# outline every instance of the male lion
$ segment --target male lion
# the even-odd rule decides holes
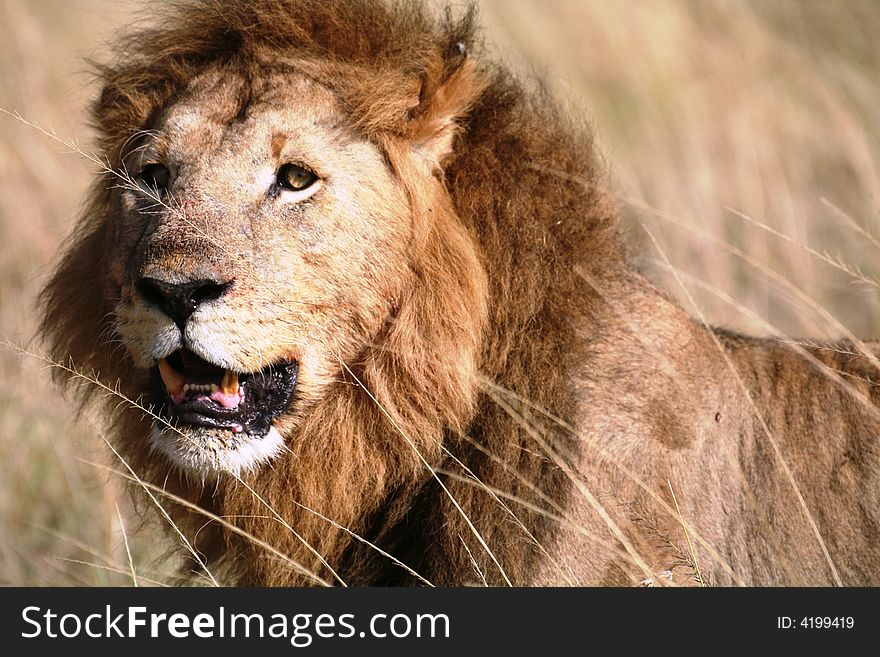
[[[54,356],[95,372],[133,403],[106,402],[116,450],[139,478],[171,494],[162,499],[202,567],[232,583],[635,584],[645,581],[724,584],[880,584],[880,468],[875,347],[803,348],[716,331],[692,319],[629,266],[588,132],[478,52],[472,11],[461,18],[437,17],[413,2],[265,0],[231,3],[173,3],[155,25],[125,38],[114,62],[100,68],[103,88],[92,115],[113,171],[96,181],[74,239],[45,291],[43,329]]]

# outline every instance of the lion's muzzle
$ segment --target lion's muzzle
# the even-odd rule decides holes
[[[182,331],[187,320],[202,303],[219,299],[232,287],[233,280],[219,280],[207,279],[187,280],[183,282],[172,282],[154,278],[144,277],[137,281],[136,288],[141,298],[148,304],[158,308],[175,322]]]

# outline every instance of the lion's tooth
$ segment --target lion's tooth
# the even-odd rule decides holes
[[[186,391],[185,377],[174,369],[165,359],[161,359],[158,363],[159,372],[168,393],[173,396]]]
[[[223,393],[229,395],[233,395],[238,394],[239,386],[238,374],[230,370],[226,370],[220,386]]]
[[[215,384],[211,383],[213,384],[210,384],[210,392],[215,392],[219,390],[219,387]]]

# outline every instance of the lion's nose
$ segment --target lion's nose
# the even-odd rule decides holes
[[[224,295],[232,285],[233,280],[223,281],[207,279],[192,280],[181,283],[171,283],[155,278],[143,277],[136,284],[137,291],[145,302],[158,308],[172,319],[182,331],[187,320],[200,305],[205,302],[218,299]]]

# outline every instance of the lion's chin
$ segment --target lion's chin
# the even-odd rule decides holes
[[[273,460],[284,448],[284,438],[273,425],[265,435],[257,436],[244,432],[235,432],[225,429],[186,426],[178,430],[154,425],[150,440],[151,449],[166,456],[172,463],[186,473],[203,481],[216,479],[223,475],[239,476],[244,473],[255,470]]]

